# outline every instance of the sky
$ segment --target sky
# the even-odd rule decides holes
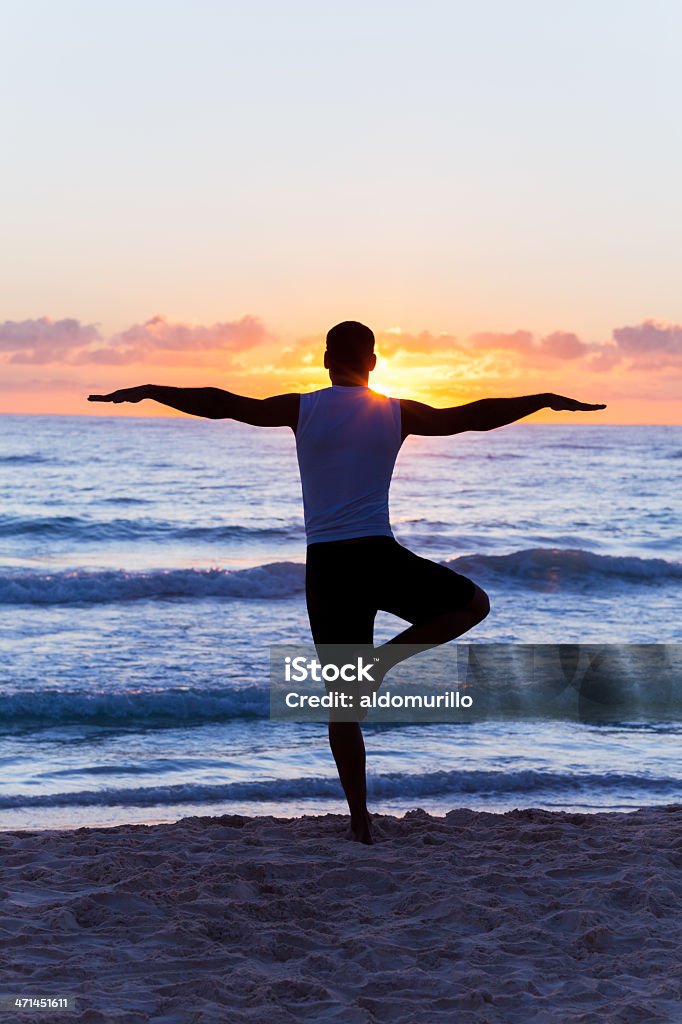
[[[326,331],[339,320],[361,320],[375,331],[379,363],[370,383],[388,393],[449,406],[491,397],[552,391],[609,407],[583,417],[585,423],[682,423],[682,137],[676,128],[682,84],[682,5],[676,0],[475,0],[348,0],[337,2],[196,0],[4,0],[0,56],[2,274],[0,278],[0,411],[112,415],[170,415],[167,407],[93,405],[86,395],[144,383],[220,387],[255,397],[328,385],[321,363]],[[546,412],[533,419],[575,423],[575,415]]]

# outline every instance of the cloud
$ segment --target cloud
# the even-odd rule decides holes
[[[103,338],[96,324],[83,324],[72,318],[55,321],[47,317],[29,320],[0,322],[0,352],[11,353],[6,362],[13,364],[37,364],[58,363],[72,365],[119,365],[137,362],[153,362],[157,360],[173,365],[194,364],[200,353],[230,352],[239,353],[273,338],[259,318],[248,315],[236,321],[218,322],[211,325],[191,325],[180,322],[171,322],[162,316],[156,316],[142,324],[136,324],[108,338]]]
[[[65,391],[75,391],[80,392],[84,389],[82,382],[74,378],[38,378],[34,377],[26,380],[16,379],[12,380],[0,378],[0,391],[7,392],[24,392]]]
[[[590,348],[572,332],[556,331],[548,335],[537,342],[531,332],[524,330],[518,330],[514,332],[480,332],[470,335],[469,340],[477,351],[495,350],[500,351],[511,351],[530,356],[547,356],[557,359],[575,359],[585,354]]]
[[[292,367],[315,366],[322,366],[324,343],[312,343],[308,341],[300,341],[292,345],[288,345],[279,350],[275,358],[275,365],[281,369],[287,369]]]
[[[376,336],[377,348],[383,356],[392,356],[399,352],[416,352],[420,354],[427,354],[433,352],[447,352],[462,351],[463,349],[454,335],[443,333],[435,335],[426,330],[416,335],[394,328],[384,332],[379,332]]]
[[[52,320],[48,318],[0,323],[0,360],[6,365],[2,377],[15,382],[3,386],[1,391],[41,389],[41,381],[22,382],[32,369],[17,364],[53,364],[49,371],[55,376],[43,384],[48,391],[66,390],[65,374],[71,370],[106,380],[83,381],[83,391],[107,391],[121,385],[121,380],[107,380],[131,363],[163,368],[169,377],[189,384],[213,379],[254,394],[324,387],[328,378],[322,367],[324,335],[312,334],[285,341],[270,332],[259,317],[251,315],[210,324],[191,324],[158,315],[105,337],[96,325],[73,319]],[[682,326],[650,320],[613,329],[613,340],[585,341],[572,331],[556,330],[543,335],[526,330],[484,331],[458,337],[453,333],[388,329],[376,332],[379,359],[377,383],[417,397],[468,400],[496,393],[559,390],[591,380],[604,388],[621,382],[641,395],[644,383],[659,388],[663,398],[678,391],[682,365]]]
[[[480,332],[470,335],[470,340],[477,349],[510,350],[521,352],[531,352],[535,350],[535,345],[532,332],[518,330],[512,333],[496,332]]]
[[[623,357],[616,345],[608,344],[599,347],[587,362],[588,368],[595,372],[608,372],[616,365],[621,362]]]
[[[415,353],[421,356],[465,351],[464,347],[458,342],[456,336],[447,333],[433,334],[426,330],[418,334],[405,333],[399,328],[392,328],[386,331],[375,332],[377,354],[382,358],[392,357],[398,354],[410,354]],[[325,339],[318,336],[310,336],[300,339],[280,350],[277,357],[277,363],[281,366],[316,366],[321,365],[325,347]]]
[[[628,355],[637,356],[655,353],[668,353],[674,355],[682,355],[682,326],[648,319],[638,325],[621,327],[613,330],[613,336],[620,349]]]
[[[100,338],[97,326],[93,324],[81,324],[77,319],[65,319],[54,321],[47,317],[21,321],[5,321],[0,324],[0,351],[13,353],[7,362],[15,364],[41,364],[62,361],[74,350],[87,346]]]
[[[512,332],[477,332],[460,341],[455,334],[423,332],[414,333],[403,332],[399,327],[376,333],[379,359],[389,358],[394,367],[399,366],[404,371],[437,365],[441,374],[450,366],[461,378],[489,380],[501,376],[508,380],[532,371],[544,372],[554,369],[558,363],[569,361],[595,372],[604,373],[623,360],[623,355],[614,343],[585,342],[572,332],[558,330],[539,338],[529,331],[520,329]],[[281,369],[296,369],[301,373],[317,368],[324,348],[323,340],[301,339],[278,352],[272,366]]]
[[[542,339],[540,343],[540,350],[559,359],[574,359],[583,355],[589,350],[587,345],[578,338],[574,333],[568,332],[556,331]]]
[[[259,318],[247,315],[237,321],[219,322],[209,325],[190,325],[180,322],[174,323],[159,315],[154,317],[142,324],[137,324],[113,336],[104,346],[84,350],[72,361],[79,364],[90,363],[109,365],[119,365],[140,362],[155,362],[163,353],[176,355],[171,361],[178,365],[177,355],[190,355],[200,352],[235,352],[254,347],[273,338]]]

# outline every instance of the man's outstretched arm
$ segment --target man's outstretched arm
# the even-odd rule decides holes
[[[594,411],[606,408],[604,404],[588,404],[566,397],[548,393],[515,398],[483,399],[460,406],[439,409],[413,400],[401,400],[401,413],[404,437],[410,434],[431,435],[449,435],[469,430],[486,431],[514,422],[544,408],[549,408],[555,411]]]
[[[124,402],[136,403],[145,399],[151,399],[187,414],[214,419],[230,418],[256,426],[289,426],[295,431],[298,419],[299,394],[285,394],[263,399],[257,399],[239,395],[215,387],[189,388],[155,385],[150,385],[121,389],[107,395],[89,395],[88,401],[112,402],[118,404]]]

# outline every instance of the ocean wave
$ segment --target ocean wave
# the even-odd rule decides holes
[[[265,718],[269,712],[269,687],[254,684],[240,687],[216,687],[212,688],[172,687],[158,691],[146,691],[30,690],[0,695],[0,733],[20,728],[25,730],[74,725],[149,728],[154,727],[165,728],[227,721],[239,718]]]
[[[302,526],[297,523],[287,523],[280,526],[246,526],[237,524],[203,525],[186,525],[144,518],[120,518],[103,521],[77,516],[46,516],[24,517],[5,515],[0,517],[0,537],[29,537],[37,539],[66,540],[76,543],[99,543],[107,541],[180,541],[185,540],[221,543],[243,540],[253,541],[295,538],[302,535]],[[109,498],[105,502],[128,503],[146,499],[123,498]]]
[[[47,574],[34,571],[0,571],[0,604],[26,604],[57,605],[77,603],[99,604],[139,600],[225,598],[238,599],[280,599],[299,595],[304,591],[305,568],[302,562],[280,561],[240,570],[210,569],[162,569],[146,571],[106,570],[65,570]],[[603,555],[583,549],[534,548],[498,555],[475,554],[457,557],[444,563],[456,571],[483,582],[490,579],[499,584],[576,588],[598,585],[605,586],[671,583],[682,579],[682,564],[660,558]]]
[[[596,583],[606,584],[614,582],[627,583],[664,583],[682,579],[682,563],[658,558],[645,558],[630,556],[602,555],[586,549],[533,548],[515,551],[504,555],[475,554],[468,556],[460,556],[447,562],[448,566],[463,574],[482,578],[490,577],[531,584],[541,581],[558,585],[590,585]]]
[[[123,495],[121,496],[99,497],[98,502],[105,505],[111,504],[116,505],[129,505],[152,504],[154,503],[154,499],[137,496],[127,496]]]
[[[80,603],[94,604],[143,600],[224,598],[253,599],[278,599],[293,596],[303,591],[305,570],[303,564],[284,561],[239,570],[209,569],[182,569],[146,571],[104,570],[95,571],[69,570],[49,574],[22,572],[0,572],[0,604],[24,604],[57,605]]]
[[[49,462],[53,460],[39,453],[26,453],[24,454],[18,454],[0,455],[0,465],[22,465]]]
[[[592,645],[567,653],[576,655],[574,662],[562,660],[563,645],[483,644],[460,645],[461,668],[475,701],[469,723],[492,721],[565,721],[628,727],[655,728],[663,722],[668,730],[682,723],[682,676],[665,645]],[[267,719],[271,710],[271,686],[264,663],[262,681],[216,686],[171,686],[161,689],[28,689],[0,693],[0,735],[69,728],[100,728],[142,731],[200,727],[242,719]],[[415,678],[408,675],[386,683],[379,695],[389,692],[393,698],[414,695]],[[428,686],[431,678],[442,678],[443,664],[427,662],[421,668],[418,684]],[[366,724],[381,727],[388,721],[380,704],[376,715],[371,712]],[[398,712],[392,724],[413,725]],[[274,691],[276,706],[281,707],[281,689]]]
[[[682,797],[682,780],[664,776],[651,776],[623,773],[570,773],[527,769],[516,771],[457,770],[420,774],[398,772],[367,776],[368,794],[373,799],[416,799],[435,796],[529,794],[567,794],[623,791],[631,795],[634,791],[652,795]],[[140,787],[112,787],[98,790],[37,794],[0,794],[0,808],[91,806],[150,806],[243,801],[273,801],[339,798],[341,794],[338,778],[326,777],[282,778],[219,783],[189,783]]]

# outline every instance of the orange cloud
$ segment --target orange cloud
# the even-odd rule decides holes
[[[535,347],[533,336],[531,332],[523,330],[518,330],[512,333],[494,332],[479,332],[470,336],[470,340],[477,349],[510,350],[523,353],[533,351]]]
[[[99,411],[87,406],[86,395],[144,382],[159,374],[156,382],[192,386],[214,385],[258,397],[288,391],[306,391],[329,384],[323,365],[324,333],[281,342],[256,315],[207,325],[174,322],[161,315],[105,338],[94,324],[46,318],[0,324],[0,361],[4,354],[3,409],[71,410],[92,415]],[[615,422],[649,422],[654,414],[668,422],[680,419],[679,386],[682,375],[682,326],[647,320],[643,323],[615,328],[609,340],[589,342],[568,331],[556,330],[541,337],[521,328],[510,332],[479,332],[461,338],[452,333],[404,332],[397,328],[376,332],[378,363],[372,381],[380,391],[442,405],[463,403],[477,398],[554,390],[590,401],[606,401]],[[59,363],[49,378],[29,377],[27,363]],[[136,378],[121,368],[137,364],[154,368]],[[61,374],[69,367],[82,379],[66,381]],[[132,410],[138,415],[153,414],[151,408]]]
[[[427,330],[415,335],[398,330],[380,332],[375,335],[378,349],[383,356],[391,356],[401,352],[416,352],[422,354],[436,352],[463,351],[463,347],[458,342],[455,336],[446,333],[434,335]]]

